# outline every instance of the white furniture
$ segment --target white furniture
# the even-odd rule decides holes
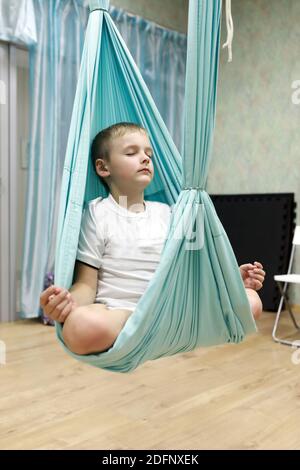
[[[285,304],[287,308],[293,323],[296,329],[300,331],[300,327],[296,320],[289,301],[287,294],[287,288],[290,283],[295,284],[300,284],[300,274],[295,274],[291,273],[294,258],[297,245],[300,246],[300,226],[297,226],[295,230],[292,245],[292,249],[288,269],[288,273],[283,275],[275,275],[274,280],[278,283],[281,294],[281,297],[275,321],[272,336],[274,341],[278,342],[282,344],[293,346],[297,346],[297,343],[294,341],[287,340],[277,337],[277,330],[281,313],[282,313],[283,305]]]

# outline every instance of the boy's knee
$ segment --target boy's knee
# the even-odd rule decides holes
[[[252,290],[246,289],[252,313],[253,316],[255,320],[257,320],[261,317],[263,308],[262,302],[257,292]]]
[[[260,298],[258,297],[255,301],[252,310],[254,319],[257,320],[261,317],[262,313],[262,307],[263,309],[262,303]]]
[[[105,327],[104,323],[102,328],[101,322],[97,321],[97,325],[96,327],[95,322],[87,307],[79,307],[67,317],[63,327],[63,337],[66,345],[73,353],[83,355],[88,354],[92,352],[91,348],[95,340],[95,335],[99,336],[105,333]]]

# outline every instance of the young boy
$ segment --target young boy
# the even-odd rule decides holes
[[[100,132],[94,139],[91,152],[96,171],[109,189],[109,196],[103,199],[97,198],[89,203],[83,215],[74,275],[74,282],[69,291],[56,286],[51,286],[42,293],[40,299],[41,306],[48,317],[63,324],[63,335],[65,343],[72,352],[79,354],[86,354],[104,351],[111,347],[145,290],[157,267],[167,234],[170,220],[170,209],[168,205],[157,202],[144,201],[144,190],[151,182],[154,174],[153,161],[153,153],[147,132],[143,127],[130,123],[119,123]],[[262,287],[265,274],[260,263],[240,265],[241,275],[245,286],[253,316],[257,319],[262,311],[261,301],[256,291]]]

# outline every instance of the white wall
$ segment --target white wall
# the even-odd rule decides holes
[[[141,16],[160,25],[170,29],[173,29],[180,32],[186,33],[187,29],[188,5],[188,0],[112,0],[111,4],[116,7],[121,8],[136,15]]]

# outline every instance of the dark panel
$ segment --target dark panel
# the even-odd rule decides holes
[[[287,272],[296,215],[296,206],[293,193],[283,193],[281,194],[217,195],[211,195],[214,206],[230,240],[239,264],[250,262],[259,261],[263,264],[267,274],[264,286],[260,293],[265,310],[277,311],[280,296],[278,288],[273,279],[274,274],[282,274]]]

